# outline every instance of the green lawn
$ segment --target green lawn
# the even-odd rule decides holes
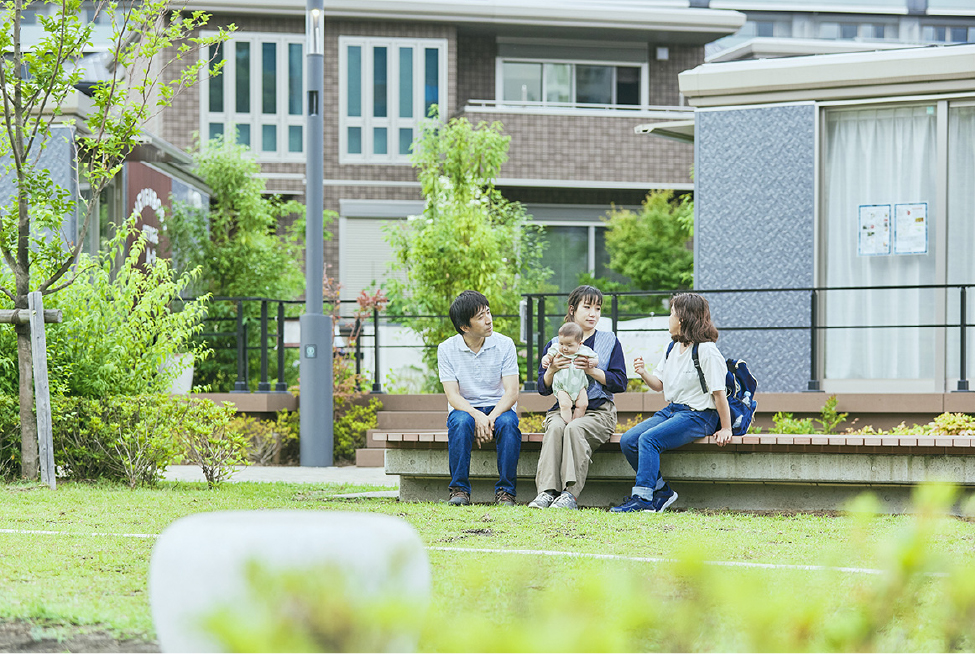
[[[450,507],[443,504],[403,504],[391,499],[335,499],[335,494],[367,490],[358,486],[233,483],[209,491],[204,484],[165,483],[154,489],[130,489],[107,485],[63,484],[55,493],[37,485],[0,485],[0,530],[55,531],[61,534],[0,532],[0,619],[26,619],[49,625],[96,625],[130,637],[153,638],[146,584],[153,539],[120,534],[156,535],[181,516],[207,511],[281,508],[378,512],[401,517],[413,525],[428,546],[433,576],[433,599],[420,646],[428,650],[781,649],[870,649],[936,650],[975,647],[975,582],[969,598],[959,580],[975,581],[975,523],[955,517],[882,516],[871,519],[831,515],[759,515],[689,511],[660,514],[612,514],[601,510],[561,511],[488,506]],[[839,571],[704,565],[702,561],[887,569],[883,575]],[[453,549],[520,550],[618,555],[620,560],[529,554],[457,551]],[[958,635],[942,622],[954,616],[944,602],[957,604]],[[638,561],[633,558],[683,559],[679,563]]]

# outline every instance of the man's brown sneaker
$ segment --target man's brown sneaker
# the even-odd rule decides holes
[[[465,506],[470,505],[470,494],[462,489],[451,488],[448,503],[449,504],[457,506]]]
[[[502,506],[515,506],[516,500],[515,496],[503,490],[499,490],[501,491],[497,491],[495,503]]]

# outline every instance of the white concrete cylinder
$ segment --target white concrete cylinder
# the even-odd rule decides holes
[[[430,570],[426,552],[416,531],[405,521],[389,516],[363,513],[308,511],[239,511],[196,514],[176,521],[162,533],[153,550],[149,575],[149,589],[152,613],[160,647],[163,652],[220,652],[225,648],[200,623],[218,610],[228,610],[243,617],[269,612],[246,580],[246,570],[252,562],[269,571],[313,575],[343,574],[349,603],[368,607],[370,602],[402,601],[412,607],[407,626],[379,645],[382,650],[401,651],[415,648],[430,592]],[[363,618],[363,628],[371,627],[367,609]]]

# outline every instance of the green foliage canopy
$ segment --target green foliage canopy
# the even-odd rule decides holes
[[[492,304],[496,330],[510,336],[517,327],[517,319],[498,318],[502,314],[516,314],[521,294],[540,291],[550,272],[540,265],[543,244],[539,238],[540,232],[520,203],[507,201],[493,184],[507,158],[510,137],[503,135],[501,123],[471,125],[465,118],[455,118],[444,124],[438,121],[435,117],[425,120],[414,143],[412,159],[427,203],[423,214],[403,223],[386,225],[386,237],[395,254],[394,270],[404,273],[405,281],[393,280],[389,284],[392,314],[446,316],[453,299],[463,290],[472,289],[484,293]],[[457,332],[446,318],[418,318],[406,323],[421,334],[425,344],[424,361],[432,371],[436,368],[436,345]]]
[[[219,296],[263,297],[290,300],[296,299],[304,289],[302,258],[304,241],[305,207],[300,203],[266,195],[266,184],[261,175],[261,167],[245,147],[219,136],[202,146],[194,156],[197,173],[213,191],[210,208],[195,208],[176,202],[173,216],[166,221],[165,230],[170,243],[177,269],[183,271],[200,268],[199,290]],[[291,216],[295,219],[278,235],[277,230],[281,220]]]
[[[610,255],[609,268],[631,279],[635,290],[672,290],[690,287],[693,281],[693,253],[688,247],[688,242],[693,236],[693,202],[686,196],[678,200],[674,198],[673,191],[654,191],[647,196],[639,213],[614,208],[607,216],[606,247]]]
[[[134,219],[130,219],[115,235],[96,261],[83,254],[79,258],[79,273],[74,283],[52,297],[45,306],[62,310],[64,323],[49,325],[45,328],[52,394],[101,398],[111,395],[137,395],[167,392],[182,367],[173,364],[178,353],[192,353],[198,360],[207,355],[204,349],[191,343],[193,335],[201,330],[206,310],[207,297],[183,304],[179,312],[170,308],[195,277],[195,272],[176,275],[166,259],[156,259],[152,265],[143,266],[139,263],[147,243],[145,235],[134,227]],[[0,329],[0,394],[17,395],[18,381],[16,334],[10,329]]]

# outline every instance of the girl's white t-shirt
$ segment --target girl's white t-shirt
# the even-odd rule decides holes
[[[714,342],[704,342],[699,344],[698,354],[700,363],[709,392],[705,394],[702,390],[699,377],[692,358],[692,345],[688,345],[683,351],[680,342],[675,344],[668,357],[665,350],[654,371],[654,375],[663,382],[663,391],[665,399],[671,403],[684,404],[695,410],[717,409],[712,392],[725,389],[727,367],[724,359]]]

